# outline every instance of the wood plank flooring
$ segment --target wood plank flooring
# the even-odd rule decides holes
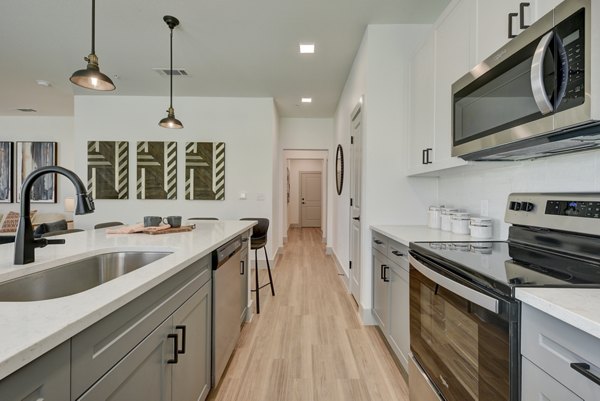
[[[272,297],[268,288],[261,291],[261,314],[254,316],[253,321],[243,327],[240,340],[219,387],[210,393],[209,401],[408,401],[408,390],[404,380],[376,328],[360,324],[355,303],[344,287],[331,257],[326,256],[319,229],[290,229],[284,253],[273,272],[276,296]],[[260,283],[267,283],[266,272]]]

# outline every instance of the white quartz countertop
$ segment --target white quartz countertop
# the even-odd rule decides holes
[[[458,241],[487,241],[494,240],[494,238],[486,239],[474,238],[469,235],[454,234],[454,233],[437,229],[433,229],[426,226],[419,226],[415,225],[411,226],[395,225],[370,225],[371,230],[375,231],[407,246],[408,246],[410,242],[415,242],[419,241],[432,242],[443,241],[441,242]]]
[[[516,297],[524,303],[528,304],[581,330],[600,339],[600,289],[564,288],[516,288]]]
[[[35,252],[36,262],[27,265],[13,266],[14,244],[0,245],[0,282],[61,265],[89,256],[114,251],[131,250],[167,251],[173,253],[141,268],[96,287],[78,294],[44,301],[22,302],[0,302],[0,380],[57,346],[201,258],[229,240],[251,228],[257,222],[249,221],[194,221],[196,228],[190,232],[156,235],[139,234],[117,235],[106,234],[106,229],[92,230],[75,233],[55,238],[65,238],[66,245],[50,245],[44,248],[37,248]]]

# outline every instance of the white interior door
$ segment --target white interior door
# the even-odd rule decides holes
[[[301,197],[300,201],[301,227],[321,227],[322,185],[320,172],[300,172],[300,193]]]
[[[361,210],[361,184],[362,162],[362,128],[361,105],[358,104],[351,115],[352,132],[350,150],[350,221],[350,272],[349,276],[350,280],[350,292],[360,306],[361,263],[361,224],[360,220]]]

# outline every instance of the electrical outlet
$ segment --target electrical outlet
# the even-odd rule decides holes
[[[487,200],[481,200],[480,209],[480,215],[488,217],[489,215],[489,201]]]
[[[242,200],[246,200],[247,198],[247,196],[246,192],[241,192],[240,194],[240,198],[238,199]]]

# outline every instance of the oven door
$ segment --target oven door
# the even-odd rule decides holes
[[[512,308],[509,302],[491,296],[477,289],[465,279],[459,277],[428,260],[424,263],[411,254],[410,261],[410,337],[411,349],[415,359],[433,384],[446,401],[505,401],[518,399],[518,391],[514,387],[518,381],[518,364],[511,369],[511,365],[518,361],[518,357],[511,357],[518,347],[511,345],[511,337],[516,338],[513,329],[513,336],[509,335],[512,320],[509,316]],[[410,401],[418,401],[426,399],[416,394]]]

